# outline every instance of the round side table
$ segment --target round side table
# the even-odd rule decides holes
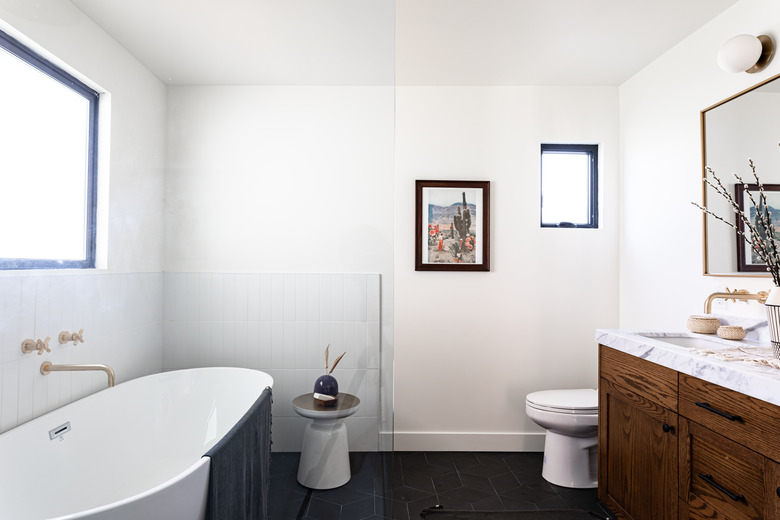
[[[351,394],[339,393],[337,404],[331,407],[321,406],[313,397],[313,392],[296,397],[293,401],[293,407],[298,414],[313,420],[305,427],[297,478],[298,482],[303,486],[314,489],[329,489],[341,486],[348,482],[351,476],[349,461],[349,455],[347,431],[343,419],[355,413],[358,409],[360,402],[359,398]]]

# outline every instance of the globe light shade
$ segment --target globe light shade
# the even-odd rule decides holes
[[[734,73],[743,72],[754,73],[764,69],[772,58],[774,50],[772,39],[765,35],[757,36],[746,34],[740,34],[726,41],[718,52],[717,60],[720,68],[725,71]]]

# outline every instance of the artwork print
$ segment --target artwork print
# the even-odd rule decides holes
[[[456,181],[417,181],[416,256],[416,270],[489,270],[487,250],[488,236],[488,220],[489,182]]]
[[[742,222],[738,220],[737,249],[738,272],[766,272],[766,265],[739,233],[744,232],[747,239],[752,240],[751,235]],[[768,209],[771,215],[773,224],[777,226],[780,222],[780,184],[764,184],[763,188],[765,193]],[[742,184],[735,184],[735,200],[744,213],[750,216],[751,221],[755,221],[757,217],[756,209],[749,197],[745,196]],[[747,188],[752,194],[755,200],[759,203],[759,190],[758,185],[748,183]]]

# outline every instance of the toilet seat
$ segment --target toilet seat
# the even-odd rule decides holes
[[[526,404],[531,407],[539,410],[565,414],[585,415],[598,414],[598,392],[593,389],[567,389],[565,390],[551,390],[534,392],[527,395]]]

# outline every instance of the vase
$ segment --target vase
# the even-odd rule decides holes
[[[333,376],[329,375],[323,375],[316,380],[314,387],[314,392],[316,393],[334,396],[338,396],[338,382]]]
[[[780,287],[773,287],[770,291],[765,304],[770,335],[771,344],[772,344],[773,355],[776,359],[780,359]]]

